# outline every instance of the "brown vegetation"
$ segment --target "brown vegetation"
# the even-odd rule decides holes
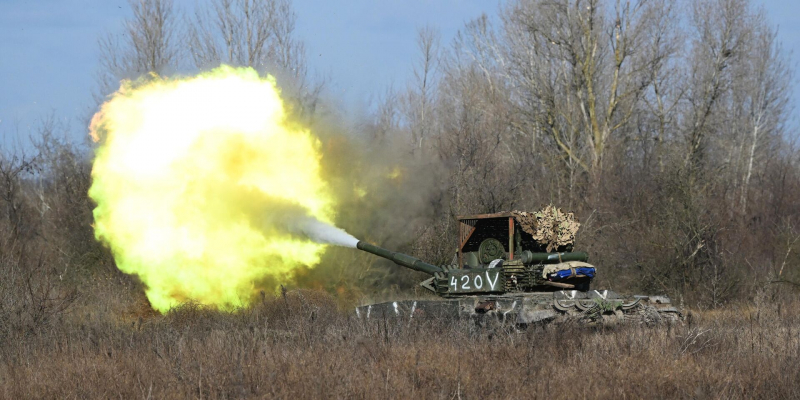
[[[369,188],[369,197],[343,200],[338,223],[356,236],[404,251],[433,263],[450,263],[455,247],[456,215],[542,207],[549,202],[576,213],[581,223],[575,249],[588,251],[599,272],[595,287],[666,294],[693,311],[686,324],[658,329],[636,326],[589,329],[562,324],[526,330],[480,329],[468,321],[356,320],[349,309],[368,298],[416,298],[420,275],[348,249],[329,249],[322,264],[286,280],[289,288],[315,288],[273,298],[268,294],[252,307],[229,315],[189,304],[162,317],[152,312],[136,279],[118,272],[108,251],[94,240],[90,199],[91,150],[60,139],[65,129],[49,119],[42,124],[27,154],[0,148],[0,398],[355,397],[360,398],[613,397],[658,398],[797,398],[800,305],[795,299],[800,282],[800,158],[789,124],[788,90],[793,70],[763,12],[746,0],[668,1],[509,1],[498,22],[484,17],[468,22],[452,43],[444,47],[432,27],[419,32],[420,58],[408,88],[389,92],[366,120],[348,126],[319,98],[323,85],[306,76],[302,43],[292,38],[295,15],[288,0],[210,0],[213,11],[180,21],[172,0],[134,0],[134,17],[126,26],[129,42],[103,41],[100,84],[103,95],[118,78],[168,72],[186,63],[201,67],[221,62],[292,70],[278,77],[303,120],[322,137],[333,187],[352,192],[352,185]],[[191,55],[175,47],[181,37],[194,48]]]
[[[525,331],[478,328],[469,321],[396,320],[390,317],[359,321],[352,312],[338,312],[333,298],[319,292],[302,291],[264,300],[250,309],[228,315],[189,304],[162,317],[139,318],[89,309],[76,310],[58,322],[35,332],[9,335],[0,350],[0,398],[262,398],[532,398],[796,398],[800,356],[800,309],[796,301],[778,302],[764,297],[752,305],[731,307],[723,311],[693,313],[687,324],[666,327],[626,326],[593,329],[567,324],[533,327]]]

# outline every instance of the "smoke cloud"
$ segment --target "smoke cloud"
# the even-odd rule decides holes
[[[342,229],[336,227],[318,220],[312,217],[305,217],[297,220],[296,229],[304,234],[312,240],[318,243],[329,244],[353,248],[355,248],[359,240],[349,234]]]

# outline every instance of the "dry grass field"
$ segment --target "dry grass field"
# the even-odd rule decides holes
[[[479,328],[469,321],[394,320],[380,318],[362,321],[328,294],[311,291],[289,291],[286,297],[266,298],[257,305],[235,313],[221,313],[187,305],[164,316],[153,315],[142,301],[106,298],[103,307],[92,307],[92,299],[84,299],[70,312],[37,325],[15,330],[4,329],[0,350],[0,398],[436,398],[441,399],[536,398],[800,398],[800,302],[762,297],[753,302],[710,311],[691,311],[685,323],[671,326],[625,326],[594,328],[565,323],[524,330]]]

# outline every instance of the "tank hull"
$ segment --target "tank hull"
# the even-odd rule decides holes
[[[438,300],[409,300],[379,303],[361,306],[355,309],[356,316],[363,319],[384,318],[419,319],[441,319],[445,318],[472,319],[479,323],[498,321],[519,326],[571,320],[589,324],[599,324],[636,323],[645,324],[674,323],[682,320],[683,316],[667,296],[622,296],[610,290],[591,290],[586,292],[571,290],[567,291],[511,293],[496,295],[478,295]]]

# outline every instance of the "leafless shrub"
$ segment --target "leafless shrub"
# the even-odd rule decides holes
[[[4,257],[0,262],[0,272],[5,277],[0,285],[0,337],[4,340],[18,340],[26,336],[38,334],[71,307],[77,296],[77,291],[73,288],[65,288],[60,285],[57,276],[57,272],[51,267],[45,266],[41,254],[36,261],[29,259],[28,250],[23,247],[16,256]]]
[[[60,281],[64,277],[58,273],[58,257],[54,256],[53,249],[47,246],[45,227],[47,223],[46,210],[36,206],[45,199],[34,196],[33,183],[38,175],[42,174],[43,159],[41,155],[33,156],[0,153],[0,206],[3,212],[0,222],[0,274],[3,278],[0,282],[0,338],[7,340],[37,333],[70,307],[75,300],[77,292],[72,288],[63,287]]]

